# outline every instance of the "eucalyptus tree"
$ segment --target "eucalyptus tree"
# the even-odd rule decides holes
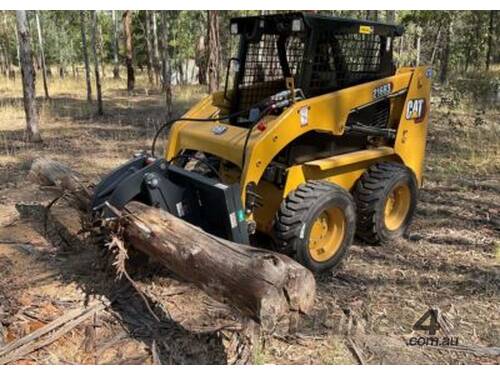
[[[81,31],[82,47],[82,51],[84,63],[85,74],[86,86],[87,101],[90,102],[92,101],[92,88],[90,74],[90,67],[88,54],[87,43],[86,31],[85,16],[85,11],[80,11],[80,23]]]
[[[50,99],[49,94],[47,82],[47,71],[45,58],[44,45],[42,33],[42,30],[40,18],[39,11],[35,11],[35,16],[37,29],[38,39],[42,69],[42,74],[44,91],[46,99]]]
[[[27,15],[25,10],[16,10],[16,20],[19,42],[19,47],[21,67],[24,107],[26,119],[27,131],[27,139],[32,142],[43,142],[39,131],[39,122],[36,107],[35,74],[33,64],[33,57],[31,43],[31,39],[28,24]]]
[[[102,91],[101,84],[99,67],[100,63],[99,60],[99,56],[97,48],[97,40],[98,26],[99,19],[96,11],[92,11],[92,36],[91,40],[94,64],[95,75],[97,103],[97,115],[103,115]]]

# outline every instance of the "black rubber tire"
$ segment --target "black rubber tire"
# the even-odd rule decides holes
[[[354,200],[349,192],[337,185],[324,181],[309,181],[290,193],[282,202],[275,221],[275,238],[278,251],[294,257],[300,263],[315,273],[322,272],[337,266],[345,258],[352,243],[355,232],[356,218]],[[312,225],[318,216],[326,209],[332,207],[337,207],[343,211],[345,218],[345,224],[344,237],[338,249],[331,258],[323,262],[314,261],[309,252],[309,237]]]
[[[404,235],[407,231],[413,219],[415,213],[417,200],[418,191],[417,182],[414,173],[408,168],[401,164],[390,162],[381,162],[372,166],[364,173],[355,186],[353,193],[357,209],[357,215],[356,236],[370,244],[386,243]],[[410,191],[410,206],[407,215],[402,224],[397,230],[389,230],[386,226],[384,218],[384,209],[386,200],[391,191],[399,184],[407,184]]]

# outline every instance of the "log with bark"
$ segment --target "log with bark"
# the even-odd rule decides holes
[[[308,314],[313,306],[315,295],[315,281],[311,272],[287,256],[266,250],[230,242],[214,236],[164,211],[136,202],[131,202],[122,211],[116,210],[118,218],[111,226],[112,230],[118,230],[126,245],[148,255],[185,280],[195,284],[213,298],[236,309],[242,314],[258,322],[266,333],[278,328],[297,321],[298,314]],[[50,159],[38,159],[33,163],[30,173],[31,179],[43,185],[56,185],[65,191],[65,196],[70,197],[75,207],[87,218],[91,190],[82,185],[81,178],[67,167]]]

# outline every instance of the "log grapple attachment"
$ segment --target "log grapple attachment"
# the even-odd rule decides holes
[[[95,215],[105,219],[115,216],[113,208],[122,210],[129,201],[138,201],[166,211],[195,225],[216,236],[240,243],[248,243],[248,231],[241,202],[239,184],[228,185],[216,180],[191,171],[186,170],[166,161],[162,158],[155,159],[145,154],[140,154],[113,171],[100,182],[95,190],[91,205]]]

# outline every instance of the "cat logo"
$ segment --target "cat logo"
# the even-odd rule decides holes
[[[409,120],[415,120],[415,122],[419,122],[422,121],[425,116],[426,107],[425,103],[425,99],[421,98],[419,99],[412,99],[408,101],[406,111],[406,119]]]

